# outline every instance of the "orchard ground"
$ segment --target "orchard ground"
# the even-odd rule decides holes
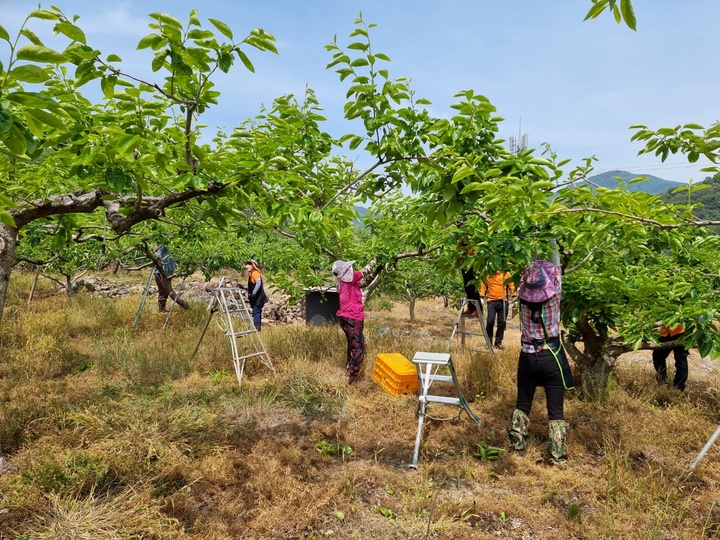
[[[508,422],[514,406],[519,335],[517,318],[509,320],[504,349],[494,357],[460,350],[455,343],[453,356],[464,390],[483,425],[477,426],[464,414],[452,421],[429,420],[424,430],[418,470],[409,469],[417,428],[415,395],[392,397],[371,379],[376,354],[396,351],[411,359],[416,351],[445,352],[457,311],[437,299],[419,301],[414,324],[409,322],[407,304],[370,301],[366,325],[368,356],[361,382],[348,388],[344,374],[345,337],[337,326],[313,327],[302,324],[263,324],[263,336],[277,373],[250,359],[241,388],[233,372],[228,341],[212,324],[195,358],[189,359],[207,316],[204,303],[195,303],[192,310],[174,312],[166,329],[152,302],[136,330],[130,330],[141,294],[102,299],[83,292],[70,299],[42,284],[31,306],[26,305],[32,276],[18,272],[11,285],[12,297],[0,334],[0,440],[12,466],[0,479],[0,537],[65,538],[320,539],[415,538],[454,539],[675,539],[720,537],[720,450],[714,445],[692,475],[682,474],[719,424],[718,365],[691,352],[689,385],[684,393],[656,384],[649,351],[622,356],[607,401],[585,402],[569,391],[566,404],[569,460],[565,468],[548,467],[542,460],[547,442],[547,421],[543,392],[539,390],[532,412],[528,455],[521,457],[503,451],[495,461],[478,458],[480,447],[506,448]],[[434,418],[453,418],[457,408],[437,406],[431,412]]]

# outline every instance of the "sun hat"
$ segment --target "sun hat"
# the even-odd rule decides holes
[[[339,279],[344,282],[352,282],[354,273],[353,265],[355,261],[348,261],[336,260],[332,266],[332,271],[333,275]]]
[[[543,302],[554,296],[560,292],[557,267],[551,262],[546,260],[535,260],[524,270],[517,294],[519,298],[528,302]]]

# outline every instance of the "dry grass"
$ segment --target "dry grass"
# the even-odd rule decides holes
[[[207,316],[203,306],[175,314],[165,331],[162,318],[146,310],[136,331],[131,328],[139,297],[106,300],[83,296],[69,299],[42,288],[29,308],[25,305],[31,277],[18,274],[11,284],[11,295],[0,330],[0,442],[17,470],[0,477],[0,538],[70,539],[159,538],[231,539],[389,538],[654,539],[720,538],[718,447],[712,449],[689,479],[682,474],[717,426],[719,376],[716,367],[691,355],[691,381],[685,394],[655,385],[648,354],[628,355],[619,368],[614,391],[605,403],[586,403],[569,394],[565,412],[570,425],[568,467],[559,470],[539,462],[547,442],[545,406],[541,391],[534,405],[528,456],[520,457],[502,452],[496,462],[479,460],[472,455],[478,444],[505,447],[507,423],[514,406],[518,327],[511,320],[505,350],[495,358],[454,347],[454,358],[465,392],[484,424],[478,428],[464,415],[453,421],[427,421],[418,470],[409,469],[417,426],[415,396],[392,397],[371,380],[374,358],[380,352],[399,352],[410,358],[418,351],[445,351],[456,313],[431,300],[418,305],[416,323],[409,323],[406,306],[367,314],[368,360],[360,383],[349,388],[344,385],[344,337],[338,327],[264,326],[262,335],[277,371],[275,375],[259,362],[249,361],[242,387],[238,388],[226,340],[212,323],[196,355],[191,358]],[[319,442],[334,448],[351,447],[350,454],[317,451]],[[452,417],[456,411],[435,406],[432,417]]]

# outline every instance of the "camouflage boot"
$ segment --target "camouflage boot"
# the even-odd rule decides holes
[[[549,461],[550,464],[562,464],[566,462],[567,458],[567,448],[566,443],[568,424],[563,420],[551,420],[549,423],[549,441],[548,445]]]
[[[515,409],[512,416],[511,422],[511,426],[508,432],[510,445],[510,450],[515,452],[521,455],[525,455],[526,442],[529,432],[529,426],[530,420],[528,416],[518,409]]]

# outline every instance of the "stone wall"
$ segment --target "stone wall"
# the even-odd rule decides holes
[[[285,324],[305,323],[304,306],[302,301],[295,305],[290,304],[288,296],[267,286],[266,291],[268,301],[263,308],[263,320]],[[77,281],[77,289],[86,291],[94,295],[110,298],[132,295],[142,296],[145,286],[137,284],[129,285],[121,283],[99,276],[85,276]],[[208,305],[214,291],[218,284],[217,281],[206,282],[186,279],[184,283],[173,279],[173,285],[177,292],[181,293],[181,297],[188,301]],[[153,280],[150,285],[149,293],[151,297],[158,292]]]

